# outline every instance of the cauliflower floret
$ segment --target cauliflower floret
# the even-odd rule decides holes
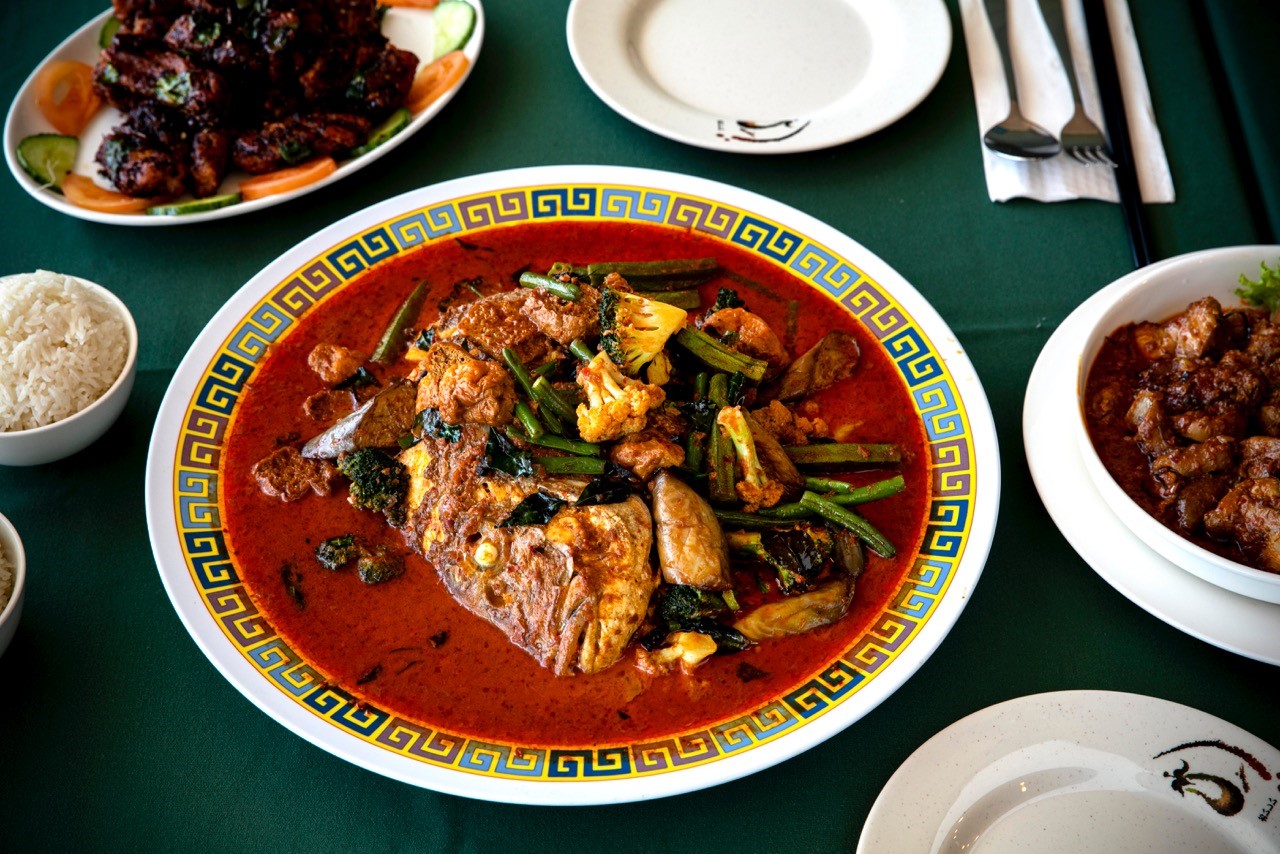
[[[625,377],[607,354],[601,352],[579,370],[578,381],[588,399],[576,409],[578,429],[583,441],[594,442],[617,439],[629,434],[638,432],[645,427],[648,412],[663,403],[666,393],[659,387]]]
[[[657,674],[669,671],[674,666],[678,665],[683,672],[688,673],[717,651],[716,641],[706,634],[682,631],[673,633],[667,637],[667,646],[649,652],[642,649],[637,651],[637,663],[641,669],[648,673]]]

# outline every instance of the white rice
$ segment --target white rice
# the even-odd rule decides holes
[[[13,581],[13,566],[6,555],[2,544],[0,544],[0,613],[4,610],[12,593]]]
[[[44,271],[0,278],[0,432],[20,431],[51,424],[80,411],[98,399],[119,378],[127,358],[128,338],[125,324],[115,307],[98,293],[72,277]]]

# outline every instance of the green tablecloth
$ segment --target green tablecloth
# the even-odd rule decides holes
[[[0,469],[0,508],[17,526],[28,548],[30,572],[24,619],[0,666],[0,850],[93,847],[311,849],[349,848],[702,850],[852,849],[876,794],[897,766],[925,739],[974,710],[1020,695],[1063,689],[1110,689],[1144,693],[1195,706],[1280,744],[1276,669],[1214,648],[1163,624],[1111,589],[1069,548],[1041,506],[1028,474],[1019,429],[1024,386],[1035,357],[1057,323],[1087,296],[1126,271],[1129,256],[1119,208],[1099,203],[993,205],[985,195],[965,50],[952,0],[955,46],[941,84],[915,112],[875,136],[830,151],[762,159],[697,150],[649,134],[609,111],[576,76],[563,41],[565,2],[488,1],[488,36],[475,74],[457,99],[418,136],[356,176],[297,202],[239,219],[160,230],[107,227],[65,217],[32,201],[6,176],[0,176],[0,273],[49,268],[108,284],[132,307],[142,336],[138,380],[126,413],[102,441],[66,461],[31,469]],[[1005,483],[995,546],[973,599],[941,648],[900,690],[854,726],[805,754],[742,781],[664,801],[602,808],[559,810],[493,805],[422,791],[363,771],[313,747],[267,718],[218,675],[185,632],[164,594],[149,548],[143,509],[143,470],[153,419],[176,364],[214,311],[259,268],[308,234],[371,203],[442,179],[510,167],[557,163],[635,164],[711,177],[774,197],[830,223],[880,255],[918,288],[955,330],[983,378],[1000,436]],[[1159,255],[1271,239],[1250,159],[1227,140],[1232,108],[1202,15],[1186,0],[1130,0],[1178,192],[1178,203],[1150,211]],[[0,7],[0,103],[7,104],[31,67],[78,23],[101,10],[103,0],[4,0]],[[1265,0],[1255,0],[1262,21],[1276,24]]]

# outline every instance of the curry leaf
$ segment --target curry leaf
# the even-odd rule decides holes
[[[461,437],[462,425],[452,425],[443,421],[438,409],[428,408],[419,412],[415,418],[414,429],[421,435],[439,439],[443,439],[451,443],[457,443]]]
[[[354,389],[370,385],[379,385],[378,381],[374,375],[365,367],[361,366],[353,373],[333,386],[334,390]]]
[[[578,507],[620,503],[641,489],[641,483],[630,471],[615,464],[610,463],[604,474],[595,477],[580,494],[574,505]]]
[[[717,293],[716,299],[711,309],[711,313],[727,308],[745,308],[745,303],[734,289],[720,287]]]
[[[529,495],[518,504],[498,527],[509,527],[533,525],[547,525],[558,511],[569,502],[544,492],[538,491]]]
[[[535,473],[535,465],[530,453],[519,450],[502,432],[490,428],[483,457],[479,462],[478,471],[481,475],[496,471],[518,477],[531,476]]]

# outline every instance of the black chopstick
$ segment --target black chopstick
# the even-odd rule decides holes
[[[1112,157],[1116,164],[1114,172],[1135,268],[1147,267],[1153,259],[1148,227],[1130,140],[1125,103],[1116,63],[1110,26],[1107,17],[1105,0],[1084,0],[1083,4],[1090,45]]]

